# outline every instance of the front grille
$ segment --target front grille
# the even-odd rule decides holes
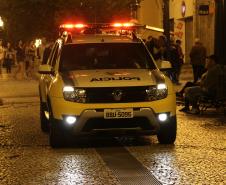
[[[136,102],[140,102],[149,101],[147,100],[146,89],[149,87],[142,86],[140,87],[118,87],[120,88],[115,87],[97,88],[88,88],[86,89],[87,97],[87,103],[119,103]]]
[[[111,120],[100,118],[93,118],[88,120],[85,125],[83,129],[84,132],[88,132],[93,130],[96,129],[108,129],[133,128],[140,128],[143,130],[153,130],[154,128],[155,127],[151,126],[148,119],[144,117],[135,117],[137,118],[127,119],[109,119]]]

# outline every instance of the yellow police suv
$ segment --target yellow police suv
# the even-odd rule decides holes
[[[103,31],[99,27],[77,25],[63,25],[63,28],[68,28],[63,33],[61,38],[57,39],[49,57],[47,64],[44,64],[39,67],[40,78],[39,82],[40,102],[40,111],[41,129],[46,132],[49,131],[50,146],[55,147],[61,146],[78,137],[72,137],[77,136],[97,134],[122,135],[157,135],[158,141],[164,144],[170,144],[174,143],[176,136],[177,123],[176,118],[176,101],[175,94],[171,81],[157,67],[155,62],[141,39],[137,38],[134,34],[130,35],[126,34],[130,25],[126,24],[120,25],[114,24],[115,28],[121,26],[119,31],[113,33],[104,27]],[[79,33],[70,31],[72,29],[79,29]]]

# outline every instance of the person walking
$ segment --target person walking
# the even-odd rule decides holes
[[[192,65],[193,69],[194,79],[194,83],[195,83],[200,79],[202,75],[205,71],[205,65],[206,53],[206,49],[203,45],[198,38],[196,39],[195,40],[195,44],[192,48],[190,54],[190,61]]]
[[[27,60],[28,60],[28,65],[29,63],[27,70],[27,76],[28,78],[32,78],[32,75],[34,74],[32,74],[34,70],[34,65],[36,53],[36,49],[34,43],[34,41],[31,41],[29,45],[26,49],[26,52],[25,52]]]
[[[21,75],[21,79],[26,78],[25,69],[25,49],[22,41],[21,39],[18,43],[18,45],[16,49],[16,56],[18,64],[18,67],[16,72],[15,73],[15,79],[19,73],[20,77]]]
[[[13,50],[12,46],[10,42],[7,42],[7,46],[5,51],[4,58],[5,61],[6,71],[8,74],[11,73],[11,69],[13,64],[16,64],[16,57],[14,49]]]
[[[4,60],[4,56],[5,48],[3,46],[3,42],[4,41],[0,40],[0,78],[2,75],[2,69]]]

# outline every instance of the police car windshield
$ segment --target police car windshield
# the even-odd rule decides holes
[[[151,57],[142,43],[91,43],[87,44],[70,44],[63,46],[62,51],[60,62],[60,70],[61,72],[77,70],[83,70],[106,69],[154,69],[156,68]]]

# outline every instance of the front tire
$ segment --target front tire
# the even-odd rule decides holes
[[[46,117],[45,115],[45,111],[47,111],[46,104],[47,103],[40,102],[40,115],[41,129],[43,132],[48,133],[49,131],[49,121]]]
[[[62,121],[51,119],[50,127],[49,142],[51,147],[56,148],[64,147],[69,146],[72,141],[72,133],[70,129],[65,127],[65,126]]]
[[[49,131],[49,119],[46,118],[45,111],[48,111],[48,108],[45,102],[42,102],[41,93],[40,87],[39,85],[39,89],[40,105],[40,118],[41,130],[46,133],[50,132]]]
[[[57,123],[51,119],[50,131],[49,138],[50,146],[54,148],[63,147],[65,143],[64,139],[65,141],[65,139],[63,135],[61,135],[62,129],[61,131],[59,123]]]
[[[168,120],[168,121],[164,123],[160,123],[160,130],[157,135],[158,140],[160,144],[172,144],[174,143],[176,139],[177,125],[176,116],[172,117]]]
[[[63,146],[68,146],[70,142],[72,137],[71,128],[67,127],[66,126],[62,120],[58,120],[54,119],[52,111],[51,106],[49,106],[50,108],[50,131],[49,138],[50,146],[54,148],[65,147]]]

